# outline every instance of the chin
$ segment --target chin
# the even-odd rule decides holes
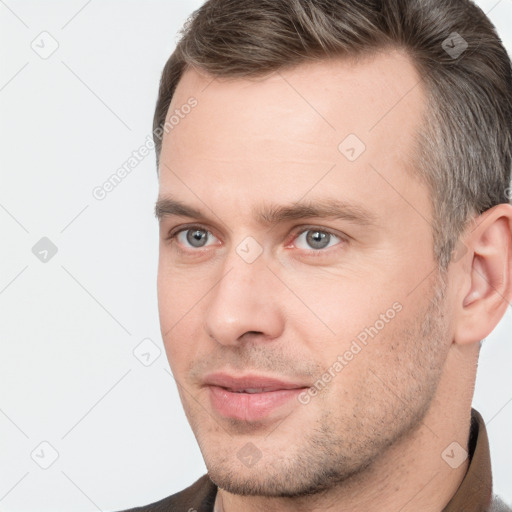
[[[280,498],[298,498],[320,494],[338,485],[365,470],[370,463],[351,466],[340,461],[335,464],[326,460],[320,455],[314,459],[296,454],[283,454],[283,458],[277,456],[271,460],[261,460],[251,467],[242,467],[238,464],[233,464],[233,459],[225,456],[214,461],[205,459],[210,479],[220,488],[232,494],[244,496],[254,496]]]

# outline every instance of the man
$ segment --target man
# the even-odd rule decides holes
[[[512,299],[512,207],[509,202],[512,149],[512,77],[510,61],[488,18],[469,0],[209,0],[193,15],[163,72],[155,116],[155,136],[160,186],[156,210],[161,232],[158,291],[162,336],[184,408],[209,472],[184,491],[137,511],[462,511],[511,510],[493,493],[486,427],[480,415],[471,406],[480,343],[500,321]]]

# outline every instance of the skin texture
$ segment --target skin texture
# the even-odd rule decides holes
[[[473,220],[464,240],[464,255],[450,266],[445,277],[439,274],[433,254],[431,202],[426,186],[415,177],[413,160],[416,130],[421,126],[425,98],[418,73],[405,55],[386,50],[359,61],[340,59],[306,64],[259,79],[216,79],[189,69],[180,81],[168,115],[194,95],[198,105],[164,137],[159,173],[159,197],[176,199],[204,213],[200,218],[162,214],[158,286],[162,338],[182,402],[213,481],[219,486],[217,510],[255,510],[438,511],[447,504],[467,471],[467,460],[453,470],[440,455],[454,441],[466,448],[479,343],[497,324],[510,300],[510,206],[502,205]],[[293,399],[256,422],[223,417],[213,408],[204,377],[217,370],[234,375],[259,374],[311,387],[340,357],[347,363],[305,404]],[[255,212],[268,205],[314,204],[339,199],[351,207],[345,218],[310,217],[262,225]],[[353,162],[337,147],[350,134],[356,134],[367,149]],[[349,361],[344,355],[366,328],[383,325]],[[194,247],[185,230],[193,228],[208,238],[205,247]],[[241,255],[240,246],[262,253],[250,264]],[[253,465],[244,464],[240,455],[245,449],[261,458]],[[308,245],[319,231],[329,243],[326,248]],[[365,223],[352,218],[365,210]],[[248,236],[255,240],[250,247],[243,244]]]

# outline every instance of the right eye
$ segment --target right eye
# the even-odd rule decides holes
[[[176,240],[183,247],[187,249],[198,249],[212,245],[215,245],[216,238],[214,236],[210,231],[199,226],[190,226],[172,232],[168,238],[170,240]]]

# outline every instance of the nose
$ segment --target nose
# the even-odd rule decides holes
[[[223,345],[236,345],[249,338],[253,341],[269,341],[277,338],[282,334],[284,327],[284,316],[276,287],[282,286],[274,274],[269,270],[263,256],[251,263],[247,263],[234,251],[225,262],[223,276],[208,295],[208,305],[206,310],[205,327],[207,334]]]

